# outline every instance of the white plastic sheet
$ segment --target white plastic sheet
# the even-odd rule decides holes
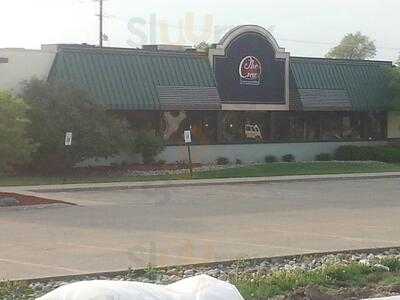
[[[117,281],[84,281],[71,284],[62,287],[36,300],[244,300],[238,291],[235,286],[206,275],[198,276],[182,280],[173,284],[164,286],[158,285],[135,282]]]
[[[387,297],[381,298],[377,298],[363,299],[366,300],[400,300],[400,296],[396,296],[392,297]]]

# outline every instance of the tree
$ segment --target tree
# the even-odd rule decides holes
[[[31,121],[29,133],[35,142],[39,144],[38,148],[33,154],[34,165],[42,170],[50,172],[59,172],[72,167],[78,163],[90,158],[107,157],[118,154],[122,151],[131,149],[133,135],[128,124],[101,106],[94,103],[92,97],[85,91],[60,83],[52,83],[33,79],[25,84],[23,95],[30,107],[28,114]],[[66,132],[73,132],[72,146],[66,147],[64,141]]]
[[[363,60],[375,57],[377,50],[374,42],[360,32],[353,34],[347,34],[342,40],[339,45],[330,50],[326,56],[327,58],[348,59],[359,59]]]
[[[0,91],[0,169],[0,174],[9,171],[13,167],[29,160],[31,154],[35,147],[31,140],[27,137],[26,130],[29,125],[29,121],[26,116],[26,114],[28,107],[22,99],[13,97],[10,93]]]

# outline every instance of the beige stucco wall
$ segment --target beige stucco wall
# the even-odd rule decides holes
[[[388,138],[395,139],[396,139],[400,138],[400,112],[389,112],[388,117]]]
[[[23,81],[31,79],[33,77],[40,79],[46,79],[48,75],[55,57],[56,53],[55,51],[43,50],[35,50],[19,49],[8,48],[4,49],[0,49],[0,57],[8,59],[8,63],[0,63],[0,90],[7,90],[17,94],[21,91]]]

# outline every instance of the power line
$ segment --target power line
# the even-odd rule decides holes
[[[103,0],[92,0],[98,2],[99,2],[99,44],[102,48],[104,37],[103,28],[103,24],[104,18],[117,19],[115,20],[121,21],[128,22],[128,19],[119,17],[114,15],[104,15],[103,8]],[[308,45],[313,45],[317,46],[318,45],[334,47],[339,43],[335,42],[315,41],[283,38],[278,38],[279,42],[280,41],[303,44]],[[216,32],[214,29],[207,29],[203,27],[197,26],[192,27],[199,31],[211,34]],[[381,50],[400,51],[400,47],[379,47],[378,45],[377,50]],[[171,28],[180,30],[184,29],[182,25],[175,25],[164,23],[162,25]],[[81,3],[84,3],[85,0],[77,0]],[[225,27],[235,27],[232,25],[226,25]],[[216,24],[215,28],[219,26]]]
[[[339,44],[336,42],[312,41],[308,40],[289,39],[287,38],[278,38],[279,40],[280,41],[296,43],[311,45],[329,46],[332,47],[336,46]],[[197,26],[192,27],[196,30],[201,31],[205,33],[211,33],[209,34],[215,33],[215,30],[211,29],[207,29],[203,27]],[[168,23],[163,22],[163,26],[165,26],[169,28],[180,30],[184,29],[184,27],[180,25],[166,24]],[[377,49],[380,50],[400,51],[400,47],[379,47],[378,45]],[[108,16],[111,18],[116,19],[120,21],[128,22],[127,18],[123,18],[115,16]],[[233,25],[225,25],[227,26],[222,26],[225,27],[236,27]],[[218,25],[214,26],[218,28]]]

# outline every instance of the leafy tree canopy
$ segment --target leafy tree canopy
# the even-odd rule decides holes
[[[85,91],[59,83],[51,83],[35,79],[25,83],[23,95],[30,107],[29,116],[31,123],[29,134],[39,145],[37,150],[33,155],[35,166],[39,166],[41,170],[45,168],[49,171],[61,171],[89,158],[100,157],[108,157],[116,154],[131,147],[132,135],[128,125],[103,107],[94,103],[90,95]],[[72,146],[64,146],[66,132],[73,132]]]
[[[360,60],[369,59],[375,57],[377,50],[374,42],[360,32],[353,34],[351,33],[346,35],[342,40],[340,44],[330,50],[326,56],[327,58],[348,59],[362,59]]]
[[[35,147],[31,140],[27,138],[26,131],[27,127],[30,125],[26,115],[28,107],[22,99],[13,97],[10,93],[0,91],[0,169],[0,174],[10,170],[10,168],[18,164],[28,161],[32,152],[35,148]]]

